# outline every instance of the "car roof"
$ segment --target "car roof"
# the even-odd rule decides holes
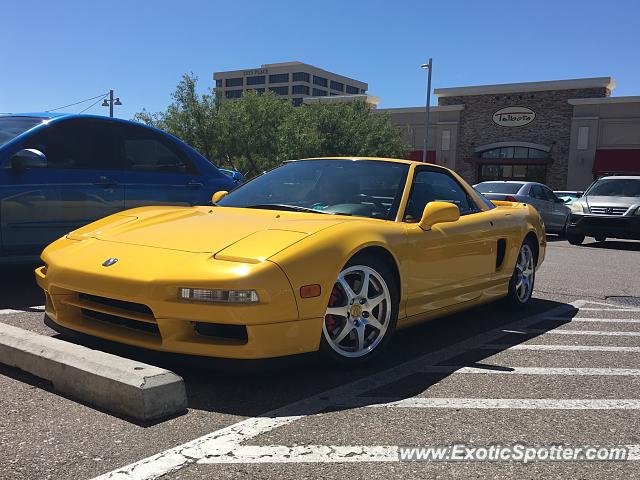
[[[598,178],[598,180],[607,179],[625,179],[640,180],[640,175],[609,175]]]
[[[33,112],[31,113],[12,113],[0,114],[0,118],[12,117],[35,118],[39,118],[45,120],[58,120],[72,118],[89,118],[119,122],[124,123],[129,123],[150,128],[154,128],[139,122],[113,117],[114,118],[98,115],[52,112]],[[168,132],[162,132],[166,134]]]
[[[323,160],[345,160],[360,161],[364,160],[390,162],[412,165],[412,164],[421,165],[427,165],[445,169],[445,167],[431,163],[412,160],[394,158],[376,157],[343,156],[332,156],[330,157],[313,157],[298,159],[293,161]]]

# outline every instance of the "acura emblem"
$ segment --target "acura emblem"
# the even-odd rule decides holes
[[[102,266],[107,267],[111,266],[118,262],[118,259],[113,257],[106,260],[102,263]]]

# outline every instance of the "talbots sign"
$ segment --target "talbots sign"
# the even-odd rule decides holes
[[[534,120],[536,115],[534,111],[526,107],[518,106],[511,106],[500,109],[493,114],[493,122],[500,126],[509,127],[517,127],[526,125],[530,123]]]

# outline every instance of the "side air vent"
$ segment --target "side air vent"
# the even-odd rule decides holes
[[[498,270],[502,265],[505,257],[506,249],[506,240],[504,239],[498,239],[497,243],[496,266],[496,270]]]

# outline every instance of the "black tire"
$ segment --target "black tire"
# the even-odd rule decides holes
[[[585,235],[573,231],[569,229],[567,231],[566,238],[569,243],[573,245],[581,245],[585,239]]]
[[[607,236],[598,236],[594,237],[597,242],[602,242],[606,241]]]
[[[329,342],[326,337],[329,333],[325,323],[330,315],[325,315],[323,322],[323,328],[321,332],[320,351],[321,358],[334,365],[339,365],[351,367],[355,367],[363,365],[370,362],[384,351],[391,339],[395,331],[396,327],[399,309],[399,286],[391,269],[387,263],[370,255],[356,255],[342,268],[341,273],[351,267],[362,266],[375,270],[384,281],[388,290],[390,298],[390,314],[385,332],[382,338],[372,350],[358,357],[352,357],[346,356],[338,352]]]
[[[536,246],[531,239],[526,239],[522,244],[519,250],[514,267],[514,270],[508,286],[508,292],[505,300],[508,305],[517,308],[522,308],[528,305],[531,299],[535,283],[535,271],[537,264]],[[519,290],[519,284],[521,277],[518,268],[522,251],[528,249],[532,261],[530,278],[529,276],[530,286],[528,292],[524,296]]]

